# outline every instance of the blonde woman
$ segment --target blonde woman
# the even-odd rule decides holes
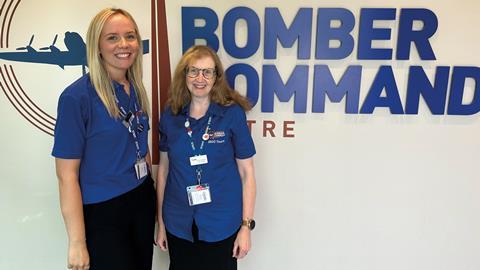
[[[142,41],[135,21],[126,10],[109,8],[101,11],[91,20],[87,35],[87,57],[89,72],[66,88],[59,99],[53,151],[59,183],[61,209],[68,235],[68,269],[93,269],[97,270],[110,269],[151,269],[152,262],[156,199],[150,172],[150,158],[148,150],[149,104],[145,88],[142,82]]]

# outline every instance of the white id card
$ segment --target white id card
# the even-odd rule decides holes
[[[206,203],[210,203],[211,202],[211,198],[208,184],[203,184],[199,185],[187,186],[187,191],[189,203],[190,206],[193,206]]]
[[[139,159],[141,160],[137,160],[137,161],[135,164],[135,168],[137,179],[139,180],[146,176],[148,173],[148,168],[147,163],[145,159]]]
[[[190,157],[190,162],[191,166],[194,166],[206,164],[208,163],[208,160],[207,155],[196,155],[198,156],[194,156]]]

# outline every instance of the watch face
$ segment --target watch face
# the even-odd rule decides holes
[[[252,219],[251,221],[250,219],[249,228],[251,230],[253,230],[254,229],[256,224],[255,222],[256,221]]]

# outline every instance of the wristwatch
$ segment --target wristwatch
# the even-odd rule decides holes
[[[241,226],[246,226],[250,231],[254,229],[256,224],[254,219],[250,219],[249,218],[242,220]]]

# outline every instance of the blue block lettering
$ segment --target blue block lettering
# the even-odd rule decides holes
[[[361,14],[359,26],[358,49],[358,59],[368,59],[383,60],[392,59],[392,49],[386,48],[372,48],[372,40],[391,40],[391,29],[387,28],[374,28],[373,24],[375,20],[395,20],[396,10],[392,8],[365,8],[361,10]]]
[[[342,59],[348,57],[354,49],[354,40],[350,33],[352,31],[355,24],[355,18],[352,12],[347,9],[341,8],[318,8],[317,21],[316,46],[315,59]],[[340,42],[340,46],[332,48],[330,48],[330,40],[336,40]],[[331,26],[331,21],[340,21],[340,26],[333,28]]]
[[[449,101],[447,112],[447,114],[452,115],[472,115],[478,113],[480,110],[480,67],[453,67],[452,78]],[[472,78],[475,82],[475,86],[473,99],[470,104],[463,104],[462,102],[464,94],[465,82],[466,78]]]
[[[407,95],[405,107],[405,114],[418,114],[420,94],[423,97],[432,114],[437,115],[444,115],[446,100],[446,95],[449,79],[449,67],[437,67],[435,77],[435,81],[433,87],[424,71],[424,69],[420,66],[410,66],[407,90]]]
[[[277,59],[277,38],[284,48],[290,48],[298,39],[297,49],[298,47],[297,54],[298,59],[310,59],[311,49],[312,23],[312,8],[300,8],[288,29],[278,9],[279,8],[265,8],[265,22],[264,45],[264,55],[265,59]]]
[[[288,79],[286,84],[284,84],[275,65],[264,65],[263,68],[262,91],[262,97],[261,108],[262,112],[273,112],[274,104],[274,96],[277,95],[279,102],[288,102],[294,95],[294,113],[306,113],[308,77],[308,65],[297,65]]]
[[[247,84],[247,97],[250,101],[253,107],[258,102],[259,94],[259,77],[257,72],[252,66],[245,64],[235,64],[226,69],[226,74],[227,80],[232,89],[236,89],[235,84],[235,80],[237,76],[241,75],[245,76]]]
[[[233,57],[241,59],[247,58],[256,53],[260,45],[260,27],[261,29],[260,21],[256,13],[252,9],[244,7],[237,7],[232,9],[225,15],[222,26],[223,30],[223,45],[227,53]],[[247,25],[247,44],[243,47],[238,47],[236,43],[235,36],[238,32],[236,28],[236,22],[241,19],[245,20]]]
[[[367,95],[360,111],[360,113],[365,114],[371,114],[376,107],[387,107],[392,114],[403,114],[403,110],[396,83],[392,68],[391,66],[381,66]],[[385,89],[386,96],[381,98],[382,90]]]
[[[400,16],[396,58],[399,60],[406,60],[410,59],[410,55],[411,43],[415,44],[421,60],[436,60],[435,54],[429,41],[429,38],[435,34],[438,26],[438,20],[435,14],[431,10],[425,9],[402,9]],[[423,28],[418,31],[413,31],[413,25],[414,21],[421,21],[423,24]]]
[[[206,41],[207,45],[216,51],[218,51],[219,45],[219,40],[215,32],[218,26],[218,18],[216,14],[212,9],[204,7],[182,7],[182,48],[183,52],[184,52],[194,45],[196,39],[202,39]],[[199,20],[198,19],[205,21],[205,26],[195,26],[195,20]]]
[[[340,102],[346,95],[346,113],[358,113],[359,96],[361,79],[362,67],[360,66],[349,66],[338,83],[337,85],[327,65],[316,65],[314,68],[313,95],[313,99],[312,112],[323,113],[325,109],[325,96],[328,95],[329,100],[333,102]]]

